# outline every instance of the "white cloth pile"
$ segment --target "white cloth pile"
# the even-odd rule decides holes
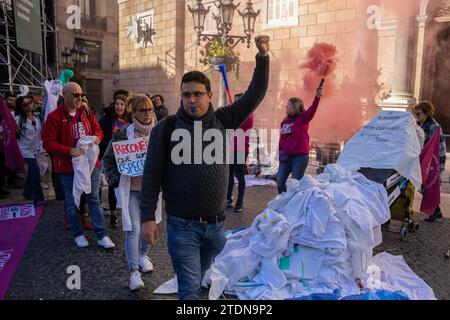
[[[205,278],[211,284],[209,298],[214,300],[219,298],[223,292],[236,294],[240,299],[285,299],[301,297],[316,293],[331,293],[337,289],[342,297],[360,293],[367,289],[389,288],[402,289],[395,285],[373,286],[383,280],[374,281],[374,270],[378,270],[372,263],[373,248],[382,243],[381,225],[390,219],[388,204],[387,193],[383,186],[369,180],[359,173],[348,171],[337,165],[329,165],[318,179],[306,176],[300,181],[293,180],[288,183],[288,191],[269,203],[268,207],[263,213],[256,217],[251,227],[227,236],[228,240],[224,249],[216,258],[209,272]],[[431,295],[419,295],[432,299],[434,296],[431,289]],[[409,298],[418,297],[410,293]]]
[[[93,191],[94,192],[98,192],[98,190],[91,190],[91,175],[95,167],[99,154],[99,146],[94,143],[97,138],[96,136],[86,136],[79,139],[77,143],[77,147],[85,152],[81,156],[77,157],[72,157],[72,161],[74,172],[73,189],[73,193],[75,204],[79,208],[82,193],[89,194]]]
[[[384,111],[379,113],[376,117],[354,135],[346,144],[338,159],[337,164],[350,169],[368,168],[379,169],[394,169],[404,177],[411,181],[416,188],[420,187],[422,183],[421,171],[419,158],[424,141],[424,133],[410,112],[396,112]],[[367,150],[370,150],[370,158],[367,154]]]

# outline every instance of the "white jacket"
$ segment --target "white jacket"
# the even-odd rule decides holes
[[[122,208],[122,226],[124,231],[132,231],[132,226],[129,209],[129,201],[131,185],[131,177],[121,174],[119,185],[115,190],[115,193],[117,200],[118,205]],[[160,223],[162,219],[162,198],[160,192],[156,211],[155,213],[156,223]],[[132,124],[127,127],[127,134],[128,140],[134,140],[134,130],[135,128],[133,124]]]
[[[85,136],[77,141],[77,148],[84,150],[84,154],[78,157],[73,157],[72,162],[74,171],[73,190],[73,194],[75,203],[78,208],[80,204],[80,200],[82,193],[89,194],[93,191],[94,192],[98,192],[98,190],[91,190],[91,175],[95,167],[99,154],[99,146],[93,142],[98,138],[95,136]]]
[[[42,124],[40,118],[37,116],[35,116],[36,122],[36,127],[33,127],[31,119],[26,119],[26,123],[24,123],[22,128],[19,128],[23,134],[18,140],[18,144],[23,158],[28,158],[35,159],[37,154],[39,153],[42,146],[42,139],[41,135],[42,131]],[[15,116],[14,118],[18,126],[20,123],[20,116]]]

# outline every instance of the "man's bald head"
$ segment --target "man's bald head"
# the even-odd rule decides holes
[[[74,92],[74,90],[79,90],[77,91],[82,92],[82,90],[80,86],[77,83],[73,82],[67,82],[63,87],[62,91],[63,95],[69,92]]]
[[[73,82],[69,82],[63,86],[62,93],[64,98],[64,102],[69,111],[73,111],[77,109],[81,106],[82,96],[82,89],[77,83]]]

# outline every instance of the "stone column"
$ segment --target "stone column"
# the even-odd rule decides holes
[[[417,54],[416,67],[414,95],[418,101],[421,100],[422,75],[423,63],[424,48],[425,42],[425,32],[426,24],[428,17],[426,13],[429,0],[421,0],[420,12],[416,19],[418,23],[418,33]]]
[[[410,60],[410,51],[411,45],[409,37],[410,31],[412,27],[412,19],[408,16],[403,16],[400,14],[398,19],[395,42],[395,51],[394,76],[392,86],[392,91],[389,98],[383,101],[380,105],[384,110],[390,110],[405,111],[410,106],[415,104],[416,100],[411,94],[409,88]]]

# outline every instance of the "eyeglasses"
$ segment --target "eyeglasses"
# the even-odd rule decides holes
[[[84,98],[85,96],[85,94],[81,93],[71,93],[71,95],[75,98]]]
[[[183,92],[181,95],[182,98],[186,99],[190,99],[192,95],[197,99],[198,99],[208,93],[206,92],[194,91],[196,92]]]
[[[153,111],[153,109],[139,109],[135,111],[138,113],[143,114],[151,114]]]

